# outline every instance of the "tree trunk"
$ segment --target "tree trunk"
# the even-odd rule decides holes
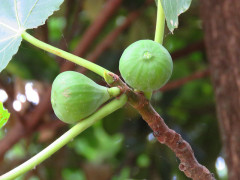
[[[229,180],[240,180],[240,0],[201,0],[201,12],[205,34],[205,41],[210,67],[211,76],[215,91],[216,103],[217,112],[223,145],[224,154],[228,169]]]

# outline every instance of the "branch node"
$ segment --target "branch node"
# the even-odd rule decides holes
[[[189,168],[188,167],[186,163],[180,163],[179,165],[179,169],[184,172],[185,171]]]
[[[109,72],[108,71],[108,75],[112,77],[113,81],[111,84],[111,85],[115,83],[119,80],[119,78],[116,74]]]

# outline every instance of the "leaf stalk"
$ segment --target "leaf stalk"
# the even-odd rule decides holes
[[[104,78],[104,72],[111,72],[106,69],[100,66],[85,59],[72,54],[57,48],[50,45],[37,39],[26,32],[23,32],[21,36],[25,40],[37,47],[51,53],[63,58],[79,65],[88,69]]]
[[[158,7],[157,10],[157,15],[156,26],[155,37],[154,41],[155,41],[161,44],[163,43],[164,32],[165,26],[165,16],[164,11],[162,7],[161,0],[158,0],[157,7]]]

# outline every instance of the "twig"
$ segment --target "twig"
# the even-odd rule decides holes
[[[186,56],[192,53],[201,50],[199,51],[203,51],[204,49],[204,43],[202,39],[201,41],[191,44],[184,48],[176,51],[172,53],[171,54],[173,60],[175,60],[184,56]]]
[[[194,155],[194,153],[190,145],[186,141],[182,139],[181,135],[177,133],[173,130],[168,127],[165,123],[161,116],[156,112],[150,103],[145,97],[142,93],[134,92],[115,74],[109,73],[113,77],[114,81],[110,86],[117,86],[121,88],[124,93],[128,96],[128,103],[136,109],[140,113],[142,117],[148,124],[153,131],[155,136],[159,142],[166,145],[174,152],[181,162],[179,166],[179,169],[184,172],[186,176],[195,180],[215,180],[213,175],[206,167],[199,164]]]
[[[55,120],[55,121],[42,124],[38,127],[37,128],[38,131],[46,130],[47,129],[51,129],[49,130],[54,131],[62,127],[66,126],[66,124],[61,121],[57,120]]]
[[[207,69],[205,70],[196,72],[186,77],[176,80],[172,81],[168,83],[160,89],[156,91],[160,91],[163,92],[178,88],[187,83],[190,81],[197,79],[199,79],[205,77],[209,75],[209,70]]]

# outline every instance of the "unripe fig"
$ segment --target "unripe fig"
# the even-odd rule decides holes
[[[75,123],[90,115],[94,112],[104,103],[109,100],[110,96],[108,92],[108,88],[99,85],[87,77],[80,73],[72,71],[65,71],[57,76],[53,83],[52,87],[51,96],[51,101],[53,109],[57,117],[61,120],[66,123],[71,123],[69,124]]]
[[[126,83],[138,90],[145,92],[151,92],[162,87],[169,79],[172,73],[173,66],[172,59],[168,51],[160,44],[154,41],[150,40],[139,40],[126,48],[122,55],[120,59],[119,68],[121,74]]]

